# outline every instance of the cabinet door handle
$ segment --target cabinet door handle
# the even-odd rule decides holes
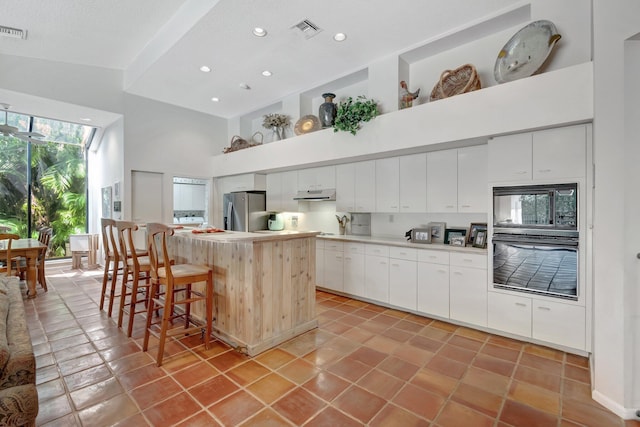
[[[524,303],[516,302],[515,305],[521,307],[525,307],[528,306]]]
[[[538,172],[541,173],[547,173],[551,172],[551,169],[539,169]]]
[[[381,266],[382,265],[386,265],[388,263],[384,261],[380,261]]]
[[[462,276],[462,273],[460,272],[456,272],[458,271],[454,272],[454,275],[457,275]]]
[[[411,207],[410,206],[404,205],[402,207],[403,209],[407,209]]]
[[[439,273],[442,273],[443,274],[447,272],[448,271],[444,270],[441,269],[436,271]]]
[[[447,209],[451,209],[455,207],[452,205],[447,205],[445,206]]]
[[[472,205],[468,205],[464,204],[466,205],[461,205],[462,208],[470,208],[471,206]]]
[[[551,309],[549,307],[539,306],[538,309],[541,310],[547,311],[551,311]]]
[[[518,171],[514,173],[517,175],[523,175],[529,173],[526,170],[524,171]]]
[[[438,257],[434,255],[430,255],[429,258],[431,259],[435,259]]]
[[[344,259],[347,261],[351,261],[353,259],[350,257],[345,257]]]
[[[395,263],[392,263],[391,266],[395,267],[399,267],[399,264]]]
[[[469,262],[469,263],[474,261],[471,259],[463,259],[464,262]]]

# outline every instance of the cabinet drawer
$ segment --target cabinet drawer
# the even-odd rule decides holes
[[[479,254],[461,253],[452,252],[450,255],[450,265],[455,266],[469,267],[476,268],[487,269],[487,255],[483,254]]]
[[[532,302],[530,298],[492,292],[488,292],[488,326],[494,329],[511,333],[527,337],[531,337],[532,319]]]
[[[387,257],[389,256],[389,247],[381,245],[366,245],[365,248],[365,253],[368,255],[384,256]]]
[[[417,250],[412,248],[390,247],[389,250],[389,256],[390,258],[407,260],[412,261],[417,261]]]
[[[577,349],[585,350],[586,342],[586,319],[584,307],[549,301],[533,300],[533,321],[532,334],[533,338]]]
[[[348,242],[344,243],[344,250],[345,254],[349,253],[354,254],[364,254],[365,252],[364,247],[366,247],[364,243],[351,242]]]
[[[430,263],[439,264],[449,265],[450,256],[448,251],[428,250],[417,250],[417,260],[420,262],[426,262]]]
[[[337,251],[341,252],[344,250],[344,246],[343,242],[342,242],[325,241],[324,245],[324,249],[330,251]]]

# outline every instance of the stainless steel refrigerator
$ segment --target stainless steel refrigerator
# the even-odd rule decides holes
[[[267,230],[267,225],[268,213],[266,210],[266,193],[259,191],[254,191],[250,192],[235,192],[224,194],[223,199],[223,208],[224,230],[243,231]]]

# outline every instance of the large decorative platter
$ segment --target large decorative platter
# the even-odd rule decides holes
[[[494,68],[494,77],[498,83],[508,82],[533,75],[540,69],[558,41],[561,37],[557,32],[555,25],[551,21],[545,20],[539,20],[531,23],[520,30],[508,41],[499,53]]]
[[[294,131],[296,135],[300,135],[320,130],[321,126],[319,119],[314,115],[307,115],[300,118],[296,123],[294,127]]]

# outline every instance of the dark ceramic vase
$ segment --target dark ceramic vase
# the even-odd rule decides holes
[[[333,126],[335,119],[337,111],[337,107],[333,100],[335,98],[335,94],[331,93],[326,93],[322,95],[325,100],[325,102],[319,106],[319,118],[322,128],[325,128]]]

